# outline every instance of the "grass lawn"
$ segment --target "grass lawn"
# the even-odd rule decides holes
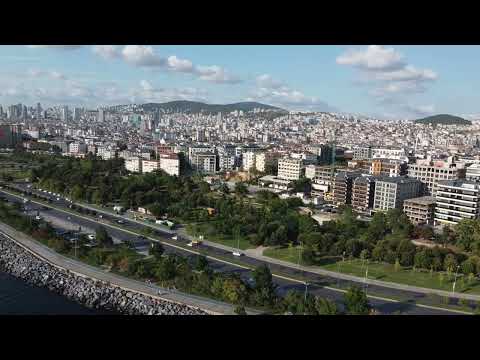
[[[229,236],[222,235],[214,233],[211,228],[211,222],[206,222],[202,223],[198,223],[194,225],[196,228],[196,232],[194,233],[187,228],[185,228],[188,234],[192,236],[199,235],[204,235],[204,240],[214,242],[227,246],[235,248],[239,247],[240,249],[244,250],[252,248],[255,248],[255,246],[251,244],[247,238],[243,237],[241,238],[239,244],[237,240]]]
[[[368,262],[368,278],[378,280],[440,290],[451,291],[454,280],[453,273],[449,276],[445,273],[433,272],[418,270],[414,271],[410,268],[401,267],[400,269],[396,270],[394,265],[384,263]],[[325,263],[317,265],[323,269],[357,276],[364,277],[366,272],[366,264],[359,259],[348,260],[342,261],[340,257],[334,258],[325,258]],[[299,251],[298,247],[290,248],[270,248],[265,250],[262,255],[294,263],[298,263]],[[480,282],[477,278],[470,283],[466,277],[459,275],[457,281],[456,288],[456,292],[476,294],[480,294]]]

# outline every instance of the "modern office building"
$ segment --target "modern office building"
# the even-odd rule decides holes
[[[68,122],[68,106],[64,106],[62,107],[61,116],[61,120],[64,122]]]
[[[433,225],[434,220],[435,198],[431,196],[425,196],[421,197],[408,199],[404,201],[403,210],[405,214],[413,224],[418,225]]]
[[[394,208],[403,209],[403,202],[408,199],[418,197],[422,195],[422,183],[416,179],[404,177],[392,177],[390,178],[382,178],[377,180],[375,184],[374,207],[373,205],[374,211],[387,211]]]
[[[419,180],[426,186],[426,194],[434,196],[437,189],[438,182],[444,180],[456,180],[465,178],[465,168],[463,163],[455,163],[453,157],[449,157],[447,161],[441,160],[435,161],[434,162],[430,156],[423,160],[417,160],[415,164],[408,164],[408,176]]]
[[[369,215],[373,209],[375,189],[375,182],[376,178],[372,176],[360,176],[355,178],[353,182],[352,193],[352,207],[356,212]]]
[[[104,122],[105,118],[104,110],[102,109],[98,109],[98,114],[97,121],[100,122]]]
[[[475,182],[459,180],[438,181],[438,188],[435,197],[436,201],[434,221],[435,225],[455,225],[463,219],[475,219],[479,217],[480,213],[480,184]]]
[[[299,159],[283,158],[278,160],[278,172],[277,177],[281,179],[292,180],[297,180],[304,175],[304,169],[303,160]]]

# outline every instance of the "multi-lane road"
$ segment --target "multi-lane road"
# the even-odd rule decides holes
[[[61,227],[65,228],[67,224],[76,228],[80,226],[83,230],[89,232],[97,228],[100,224],[104,226],[112,237],[120,241],[131,241],[138,244],[138,234],[145,225],[124,219],[124,224],[118,224],[116,216],[103,213],[102,218],[77,214],[67,207],[71,204],[63,198],[42,193],[31,188],[27,188],[28,184],[15,184],[20,189],[35,192],[52,199],[51,204],[44,204],[36,203],[34,199],[27,205],[32,215],[39,212],[42,217],[48,218],[55,227]],[[230,251],[204,244],[190,249],[185,245],[190,241],[178,235],[178,240],[172,240],[170,231],[154,230],[156,237],[160,237],[167,253],[174,253],[184,256],[191,256],[195,254],[202,253],[208,257],[211,267],[216,271],[237,273],[246,281],[251,282],[251,269],[266,262],[249,256],[234,257]],[[279,294],[284,294],[291,289],[305,292],[305,282],[299,279],[307,279],[309,293],[330,299],[341,305],[345,288],[352,285],[352,281],[337,279],[295,269],[277,264],[267,263],[274,275],[274,281],[278,288]],[[367,288],[371,305],[382,313],[387,314],[397,313],[408,314],[425,314],[429,315],[458,314],[463,312],[441,309],[435,306],[434,300],[424,294],[378,286],[369,284]],[[23,202],[22,196],[13,195],[3,190],[3,196],[13,202]],[[139,246],[139,251],[145,251],[145,247]],[[421,299],[422,305],[418,303]],[[49,208],[45,211],[45,206]]]

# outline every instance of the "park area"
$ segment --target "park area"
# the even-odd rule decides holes
[[[365,277],[368,263],[368,278],[387,282],[391,282],[421,287],[448,291],[452,291],[452,288],[455,277],[455,273],[429,271],[385,263],[368,261],[359,259],[351,259],[347,258],[343,261],[341,256],[335,257],[325,257],[323,262],[318,263],[318,267],[327,270],[361,277]],[[298,247],[270,248],[264,250],[263,255],[269,257],[293,263],[298,264],[300,255],[301,248],[297,246]],[[475,294],[480,294],[480,282],[477,277],[467,276],[458,273],[456,288],[456,292]],[[301,261],[300,265],[307,265]]]

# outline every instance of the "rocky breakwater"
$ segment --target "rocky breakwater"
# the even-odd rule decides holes
[[[18,245],[13,241],[0,237],[0,269],[31,284],[48,288],[52,291],[91,308],[107,310],[116,313],[132,315],[206,315],[204,311],[187,306],[158,299],[145,295],[125,290],[104,282],[82,277],[65,270],[56,267],[38,258]]]

